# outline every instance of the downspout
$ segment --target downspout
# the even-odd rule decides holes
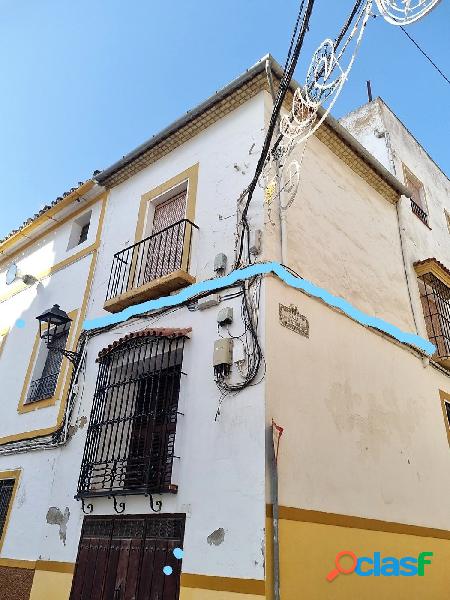
[[[272,527],[273,533],[272,537],[273,545],[273,567],[272,571],[273,579],[273,600],[280,600],[280,573],[279,538],[279,512],[278,487],[277,448],[276,450],[273,432],[274,428],[274,424],[272,420],[272,425],[267,433],[271,436],[268,442],[270,449],[270,474],[271,490],[272,512]]]
[[[401,195],[399,199],[396,203],[396,208],[397,220],[403,264],[409,299],[410,306],[413,318],[416,333],[426,338],[428,333],[419,326],[421,320],[413,300],[413,290],[417,283],[415,278],[411,273],[409,266],[412,261],[407,250],[407,242],[405,237],[406,227],[406,221],[404,217],[404,205],[409,199],[406,195]],[[391,171],[394,176],[397,176],[393,150],[389,133],[383,121],[383,116],[380,110],[380,117],[383,124],[384,131],[382,132],[375,130],[376,137],[384,137]],[[422,363],[425,369],[429,364],[429,358],[424,356],[422,359]]]
[[[279,214],[280,226],[280,238],[281,260],[281,264],[287,265],[287,228],[286,211],[282,209],[280,183],[280,172],[278,159],[275,162],[276,167],[277,185],[277,193]],[[270,60],[268,57],[265,63],[265,68],[271,94],[273,103],[275,103],[276,97]],[[274,134],[277,138],[280,133],[280,116],[278,116],[276,129]]]

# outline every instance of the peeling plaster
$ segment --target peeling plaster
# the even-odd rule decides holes
[[[47,523],[51,525],[59,525],[59,536],[64,545],[66,545],[67,526],[70,516],[70,511],[68,507],[66,507],[63,514],[58,507],[50,507],[47,512],[46,519]]]
[[[217,546],[221,545],[224,541],[225,535],[225,530],[222,528],[218,528],[218,529],[214,531],[207,537],[207,541],[209,545],[213,545]]]

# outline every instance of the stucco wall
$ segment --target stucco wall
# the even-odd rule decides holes
[[[38,322],[35,317],[56,303],[68,312],[82,307],[87,279],[92,258],[89,255],[69,267],[58,272],[7,300],[1,304],[1,320],[10,327],[0,361],[0,376],[2,383],[0,394],[2,405],[2,417],[0,421],[0,438],[54,426],[60,406],[59,400],[55,405],[39,409],[39,402],[35,406],[36,410],[25,414],[18,414],[18,407],[27,370],[31,360],[33,348],[38,330]],[[62,379],[67,371],[68,364],[65,360],[62,365]],[[24,322],[22,328],[15,325],[18,318]],[[75,330],[79,323],[74,321]]]
[[[444,210],[450,211],[450,181],[411,133],[382,100],[378,99],[359,108],[343,118],[341,122],[381,163],[402,181],[404,181],[403,164],[423,183],[428,213],[428,227],[412,213],[409,200],[403,199],[400,207],[402,227],[405,240],[406,268],[413,283],[415,279],[413,263],[433,256],[450,268],[450,234]],[[417,285],[412,285],[412,300],[417,309],[419,332],[426,335]]]
[[[175,453],[181,460],[174,463],[180,492],[163,496],[163,513],[186,513],[183,572],[226,577],[264,579],[264,405],[262,401],[262,386],[251,388],[236,396],[224,399],[220,417],[215,421],[220,395],[213,380],[212,357],[213,344],[218,335],[216,317],[219,308],[191,312],[184,308],[157,319],[157,327],[193,327],[193,332],[185,347],[179,411],[185,415],[179,417]],[[5,540],[2,556],[20,559],[75,562],[83,516],[80,504],[74,500],[87,428],[84,417],[89,417],[98,367],[95,361],[98,351],[128,332],[148,326],[149,322],[140,320],[92,339],[89,344],[85,382],[82,387],[82,397],[77,405],[73,420],[79,425],[68,444],[61,450],[0,457],[0,468],[21,468],[23,474]],[[126,514],[150,512],[147,498],[128,497]],[[95,514],[114,514],[112,501],[105,499],[94,500]],[[230,330],[233,335],[241,333],[239,299],[225,303],[233,305],[236,322]],[[47,516],[51,507],[68,517],[63,530]],[[207,537],[220,527],[224,529],[224,540],[218,545],[208,544]]]
[[[293,202],[286,212],[287,246],[286,264],[304,277],[335,295],[344,298],[363,311],[388,321],[407,331],[415,331],[402,260],[400,240],[395,206],[390,203],[376,191],[316,137],[312,136],[307,142],[306,149],[299,145],[288,160],[297,160],[300,166],[300,183]],[[266,206],[265,257],[272,260],[280,260],[279,222],[277,202],[275,198],[270,207]],[[266,113],[272,104],[266,99]]]
[[[190,272],[198,280],[206,279],[214,276],[213,264],[216,253],[222,252],[227,255],[229,272],[234,261],[237,200],[253,175],[264,133],[263,93],[261,93],[166,156],[110,191],[105,220],[101,251],[96,271],[95,287],[88,317],[104,315],[103,306],[114,253],[133,244],[141,199],[143,195],[198,163],[198,183],[194,221],[198,227],[193,236]],[[249,216],[253,227],[262,229],[263,224],[262,205],[262,190],[257,188]]]
[[[450,455],[439,390],[450,391],[449,377],[432,366],[423,367],[421,359],[403,347],[368,329],[273,278],[266,278],[266,338],[272,340],[267,349],[266,399],[268,424],[272,418],[285,429],[280,445],[279,464],[280,489],[279,500],[281,505],[444,529],[450,529],[450,511],[442,498],[450,494]],[[281,326],[278,316],[279,302],[285,305],[294,304],[309,321],[310,331],[309,339]]]

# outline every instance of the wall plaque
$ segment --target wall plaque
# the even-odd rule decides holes
[[[305,337],[309,338],[309,323],[307,318],[299,312],[298,307],[292,304],[290,306],[286,306],[280,303],[279,306],[279,320],[281,325]]]

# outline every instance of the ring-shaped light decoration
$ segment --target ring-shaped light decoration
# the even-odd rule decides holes
[[[284,115],[280,122],[281,141],[277,144],[276,150],[270,153],[263,172],[262,180],[267,184],[273,177],[274,161],[281,169],[290,163],[290,157],[295,147],[304,142],[319,128],[335,104],[352,68],[363,37],[373,4],[373,0],[366,0],[355,17],[352,28],[346,37],[340,41],[338,47],[331,39],[327,39],[319,45],[312,58],[303,86],[296,89],[293,96],[292,108],[288,115]],[[320,107],[324,108],[319,116]]]
[[[385,20],[391,24],[399,26],[409,25],[419,20],[425,16],[439,4],[441,0],[376,0],[379,11]]]

